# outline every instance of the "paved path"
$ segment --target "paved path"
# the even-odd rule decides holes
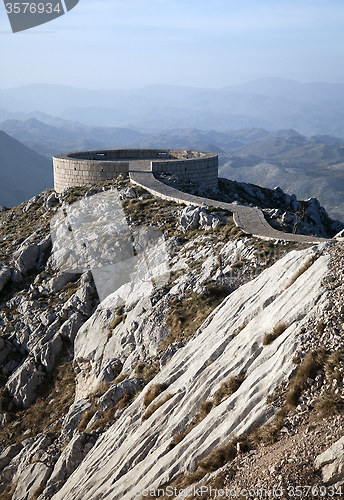
[[[327,239],[315,236],[308,236],[286,233],[277,230],[271,227],[265,219],[263,213],[260,209],[251,207],[222,202],[206,198],[196,196],[182,192],[159,181],[155,178],[151,170],[151,161],[139,160],[141,161],[130,161],[129,168],[129,173],[131,182],[142,187],[152,194],[163,199],[197,206],[213,206],[217,208],[228,210],[232,212],[235,224],[244,232],[263,239],[270,240],[275,240],[282,239],[287,241],[313,244],[328,241]]]

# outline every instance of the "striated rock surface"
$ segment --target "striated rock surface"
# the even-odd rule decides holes
[[[155,378],[154,383],[166,384],[167,388],[160,398],[167,392],[173,396],[152,414],[149,419],[142,421],[144,391],[96,444],[84,465],[80,466],[59,492],[54,496],[54,500],[66,498],[77,499],[87,495],[88,499],[99,498],[120,499],[133,498],[136,492],[148,487],[155,487],[172,479],[177,473],[194,469],[197,461],[208,454],[217,443],[224,441],[234,434],[239,435],[256,423],[266,420],[272,415],[273,409],[266,404],[265,397],[277,387],[293,370],[292,359],[296,351],[301,330],[311,316],[319,313],[326,303],[326,295],[320,285],[321,279],[326,275],[329,256],[320,256],[311,267],[289,286],[291,280],[309,257],[317,248],[300,252],[291,252],[253,281],[232,293],[210,316],[202,326],[194,339],[176,353],[169,362]],[[246,371],[245,380],[237,391],[219,405],[174,448],[168,452],[168,444],[176,432],[182,431],[199,408],[200,401],[210,398],[229,374],[236,375]],[[263,347],[263,335],[283,320],[288,326],[284,333],[270,345]],[[236,336],[234,332],[247,324]],[[91,476],[87,476],[87,469],[93,471]],[[144,459],[149,455],[149,461]]]
[[[217,480],[214,469],[203,479],[230,484],[235,474],[237,483],[251,485],[262,476],[263,484],[284,485],[299,471],[315,485],[322,479],[315,473],[314,459],[341,437],[341,405],[344,400],[344,365],[342,333],[344,329],[343,259],[341,241],[310,248],[281,240],[266,242],[240,233],[229,212],[209,208],[182,207],[156,198],[131,185],[121,176],[116,183],[120,196],[110,185],[72,190],[59,195],[44,192],[22,206],[0,213],[0,226],[12,251],[0,246],[4,284],[0,294],[0,401],[0,491],[13,487],[15,498],[50,500],[133,499],[145,488],[153,488],[196,470],[208,455],[235,438],[236,459],[227,461]],[[267,422],[272,428],[300,363],[312,350],[325,348],[324,361],[306,379],[292,410],[288,409],[276,435],[276,450],[242,441],[244,433]],[[271,218],[281,218],[290,230],[295,214],[306,206],[277,188],[273,191],[241,183],[231,183],[233,197],[240,203],[262,203]],[[316,459],[316,465],[329,485],[341,481],[341,447],[331,450],[331,459]],[[306,420],[310,412],[322,412],[321,401],[333,404],[334,420],[321,420],[316,431]],[[312,229],[319,233],[326,218],[317,202],[311,202],[307,217],[313,217]],[[278,444],[289,438],[288,449],[299,446],[298,457],[284,455]],[[230,380],[236,385],[234,391],[218,395]],[[310,453],[303,448],[307,438],[314,445]],[[308,459],[306,471],[297,461]],[[306,424],[304,435],[297,429]]]

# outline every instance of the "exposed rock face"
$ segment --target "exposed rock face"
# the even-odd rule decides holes
[[[55,205],[63,200],[47,193],[32,200],[21,210],[28,215],[39,203],[45,215],[57,211],[60,225],[54,228],[70,238],[67,220],[77,229],[79,243],[93,243],[91,257],[102,255],[102,267],[90,268],[79,261],[70,247],[57,244],[54,249],[64,266],[54,268],[55,258],[50,257],[50,237],[37,230],[23,241],[19,240],[14,246],[18,253],[2,267],[4,280],[0,310],[0,368],[8,390],[0,400],[0,419],[5,446],[0,448],[0,490],[17,481],[14,498],[28,498],[41,492],[39,500],[133,499],[142,488],[157,486],[195,468],[198,462],[223,443],[273,416],[276,407],[266,403],[266,397],[288,380],[295,367],[293,360],[314,348],[314,338],[329,350],[343,346],[340,334],[344,320],[341,277],[344,266],[340,252],[332,243],[296,252],[282,242],[267,243],[248,237],[230,237],[236,231],[226,212],[213,215],[203,208],[180,210],[173,207],[175,222],[169,239],[158,230],[128,225],[122,213],[108,214],[116,195],[92,188],[73,213],[71,206],[60,213]],[[224,289],[227,296],[189,337],[178,338],[164,349],[171,327],[170,316],[175,303],[185,305],[209,296],[209,289],[216,293]],[[203,403],[209,403],[227,377],[244,375],[244,381],[232,395],[226,396],[174,447],[169,446],[177,433],[186,431]],[[316,391],[326,390],[329,378],[322,372],[308,381],[294,414],[286,418],[281,434],[287,433],[312,404]],[[24,426],[26,410],[14,411],[14,404],[26,408],[34,404],[36,393],[45,394],[48,387],[48,397],[39,398],[37,404],[44,408],[42,422]],[[341,451],[336,449],[331,462],[318,460],[325,481],[337,482],[341,472]],[[296,199],[276,190],[276,199],[280,200],[282,208],[272,208],[271,216],[288,218],[285,206],[299,211]],[[268,198],[262,187],[241,185],[240,200],[245,204],[244,193],[261,201]],[[285,330],[268,345],[263,345],[264,336],[284,322]],[[139,369],[141,365],[154,368],[154,377],[148,385]],[[66,386],[55,368],[58,360],[66,364]],[[14,445],[9,436],[20,433],[34,436]],[[135,200],[136,190],[132,187],[121,191],[121,198]],[[341,378],[338,374],[332,390],[344,395]],[[12,296],[7,292],[15,282],[22,290]],[[63,394],[68,388],[72,387],[67,406],[63,406]],[[116,262],[112,262],[111,247],[117,244]],[[77,383],[74,402],[74,377],[71,367],[72,361]],[[191,235],[188,226],[204,230]],[[158,395],[151,401],[148,395],[158,388]],[[179,214],[186,225],[183,231],[178,223]],[[90,226],[95,230],[83,241]],[[34,244],[39,249],[24,254]],[[102,196],[89,203],[94,193]],[[100,232],[94,228],[100,218]],[[96,289],[103,294],[98,301]],[[324,324],[318,328],[320,316]]]
[[[179,223],[181,227],[184,232],[198,228],[205,229],[205,230],[214,229],[220,222],[218,218],[208,214],[206,210],[202,208],[189,205],[181,212]]]
[[[63,421],[62,429],[61,433],[64,441],[68,441],[72,436],[80,421],[83,414],[92,406],[87,399],[82,399],[72,405],[69,410]]]
[[[42,487],[46,482],[51,473],[51,468],[47,467],[44,463],[37,462],[27,466],[22,472],[19,478],[12,500],[25,500],[33,496],[34,493],[37,492],[38,488]]]
[[[35,267],[37,259],[38,259],[39,251],[37,244],[33,243],[34,244],[24,245],[14,254],[15,259],[15,263],[21,273],[24,274],[31,270]]]
[[[328,449],[316,458],[315,463],[315,469],[321,469],[322,478],[325,484],[333,484],[338,482],[344,479],[344,437],[335,443]]]
[[[97,404],[103,409],[101,410],[106,410],[114,406],[122,399],[125,394],[138,392],[142,387],[142,380],[135,378],[131,378],[118,384],[113,385],[105,394],[98,399]]]
[[[62,452],[46,485],[46,487],[42,495],[42,498],[50,498],[55,491],[59,490],[66,480],[78,466],[84,458],[85,437],[83,433],[77,433],[71,440]]]
[[[12,272],[10,268],[6,266],[1,266],[0,269],[0,292],[8,282],[10,280]]]
[[[10,446],[9,446],[2,451],[0,455],[0,470],[3,470],[16,455],[20,452],[23,447],[23,443],[17,443]]]
[[[197,460],[205,456],[218,441],[223,442],[234,433],[241,434],[255,422],[263,421],[271,415],[271,409],[265,402],[266,395],[279,385],[293,369],[292,359],[298,344],[298,338],[303,325],[326,304],[326,297],[319,284],[327,269],[328,255],[321,256],[291,287],[286,286],[314,249],[301,252],[291,252],[253,281],[234,292],[217,308],[200,329],[194,339],[176,353],[155,379],[153,383],[165,383],[168,387],[161,397],[168,392],[172,397],[147,420],[141,423],[145,390],[119,418],[93,449],[87,461],[87,466],[93,469],[92,477],[87,478],[83,463],[65,485],[53,498],[57,500],[69,497],[73,499],[81,498],[87,490],[88,498],[128,499],[143,488],[156,486],[169,480],[182,471],[191,470]],[[238,370],[247,372],[245,380],[238,390],[218,406],[176,446],[170,451],[165,450],[176,431],[182,431],[199,407],[200,400],[210,398],[219,387],[221,381],[230,374],[238,374]],[[263,335],[283,320],[288,326],[285,332],[269,346],[262,346]],[[249,322],[235,337],[232,332]],[[111,462],[106,458],[111,451]],[[148,453],[151,460],[144,460]]]
[[[42,378],[45,375],[43,371],[37,369],[34,360],[30,359],[26,359],[23,363],[9,379],[6,385],[11,395],[12,395],[14,404],[28,408],[36,396],[35,391],[36,387],[42,382]]]

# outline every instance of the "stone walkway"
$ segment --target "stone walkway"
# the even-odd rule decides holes
[[[232,212],[235,224],[245,233],[267,240],[282,240],[304,243],[315,244],[329,240],[315,236],[308,236],[286,233],[277,230],[271,227],[265,219],[262,211],[257,208],[222,202],[185,193],[164,184],[156,179],[151,170],[151,161],[139,160],[141,161],[130,161],[129,170],[130,179],[132,183],[140,186],[152,194],[160,198],[188,205],[203,206],[213,206],[217,208],[228,210]]]

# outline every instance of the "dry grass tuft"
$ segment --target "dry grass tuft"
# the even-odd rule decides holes
[[[150,416],[162,406],[169,400],[174,396],[172,394],[168,394],[155,403],[151,404],[147,410],[142,417],[142,421],[143,421],[147,420]]]
[[[287,325],[283,322],[280,323],[274,327],[271,333],[266,333],[264,334],[263,343],[264,346],[269,345],[287,329]]]
[[[322,394],[318,397],[315,403],[315,408],[317,415],[318,419],[327,418],[340,413],[343,408],[343,402],[339,394],[335,394],[334,390],[327,390]]]
[[[107,411],[103,412],[102,416],[91,426],[89,430],[92,431],[100,428],[112,423],[114,420],[117,410],[123,409],[129,406],[136,398],[139,393],[131,392],[125,394],[121,400],[114,406],[108,409]]]
[[[322,321],[319,321],[317,325],[317,329],[318,333],[322,334],[323,333],[325,329],[325,325],[324,321],[320,320]]]
[[[135,369],[135,373],[138,378],[142,378],[144,383],[144,385],[146,385],[159,373],[160,369],[159,363],[147,364],[140,362],[136,365]]]
[[[236,457],[237,452],[235,444],[231,442],[218,448],[212,451],[206,458],[198,462],[198,467],[206,473],[215,471]]]
[[[167,316],[166,325],[169,329],[170,333],[161,344],[159,349],[162,350],[175,341],[180,338],[185,338],[193,334],[201,325],[209,315],[224,299],[229,293],[227,288],[214,284],[214,282],[209,282],[204,284],[207,291],[203,294],[199,294],[192,292],[187,292],[184,299],[173,298],[170,303],[171,309]]]
[[[230,376],[226,381],[222,383],[219,389],[215,392],[213,400],[215,406],[219,405],[223,400],[231,395],[238,390],[238,389],[243,382],[245,378],[245,374],[244,372],[236,376]]]
[[[334,351],[328,356],[324,365],[324,370],[327,380],[331,383],[332,383],[334,379],[341,380],[342,380],[342,375],[339,371],[340,366],[341,368],[342,355],[342,351]]]
[[[19,422],[13,429],[11,438],[8,437],[8,428],[0,429],[0,441],[3,445],[7,445],[22,441],[23,437],[23,433],[27,430],[31,431],[29,437],[33,437],[39,433],[43,432],[68,412],[70,405],[74,402],[75,392],[75,374],[72,366],[72,362],[63,362],[59,366],[58,362],[51,374],[45,374],[44,381],[36,390],[37,398],[27,410],[20,407],[14,407],[10,414],[11,420]],[[9,403],[12,400],[6,394],[7,390],[3,387],[0,392],[0,398]],[[56,428],[50,430],[58,430],[58,425]]]
[[[117,309],[115,318],[114,318],[109,327],[109,329],[107,337],[107,342],[109,341],[112,335],[113,331],[119,324],[124,323],[127,316],[126,314],[123,314],[125,305],[123,305],[117,308]]]
[[[89,423],[96,412],[96,408],[92,408],[88,410],[82,415],[82,416],[77,428],[80,431],[84,431]]]
[[[293,283],[295,283],[298,278],[310,268],[317,259],[318,258],[314,255],[310,257],[309,257],[299,270],[297,272],[290,282],[287,286],[286,288],[290,287]]]
[[[294,407],[298,405],[298,399],[304,389],[305,390],[307,387],[307,378],[315,378],[317,370],[324,366],[327,355],[324,348],[320,348],[316,350],[309,352],[304,358],[301,362],[297,369],[295,374],[290,382],[287,392],[286,396],[286,400],[288,404]]]
[[[280,431],[284,424],[284,420],[287,414],[287,408],[283,408],[278,411],[270,422],[255,429],[252,433],[251,438],[254,443],[259,444],[259,443],[270,444],[275,442],[278,436]]]
[[[4,491],[3,492],[0,497],[0,500],[11,500],[13,496],[17,486],[18,482],[18,480],[6,486]]]
[[[32,500],[37,500],[38,498],[43,492],[45,488],[45,485],[42,485],[38,487],[34,492],[31,498],[29,499]]]
[[[165,384],[154,384],[147,390],[144,396],[143,403],[146,408],[147,408],[154,399],[167,389],[167,385]]]
[[[184,439],[187,434],[186,433],[178,432],[174,435],[173,439],[169,445],[169,450],[173,449],[176,446]]]

